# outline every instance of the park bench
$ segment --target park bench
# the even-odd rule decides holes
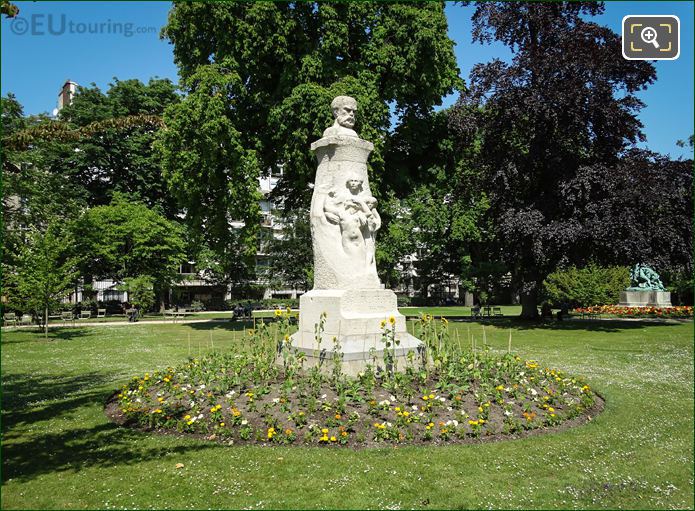
[[[17,325],[17,318],[15,313],[5,313],[3,317],[4,326]]]
[[[33,319],[32,315],[28,314],[23,314],[21,318],[21,325],[30,325],[33,323]]]
[[[62,312],[61,315],[61,320],[65,323],[70,322],[74,324],[75,317],[74,316],[72,312]]]
[[[98,309],[97,312],[97,318],[105,318],[106,316],[106,309]]]
[[[501,307],[492,307],[492,313],[493,317],[503,317],[502,310],[501,312]]]
[[[80,314],[80,318],[78,319],[91,319],[91,311],[81,311]]]
[[[480,319],[482,318],[482,314],[481,309],[479,306],[473,306],[475,307],[471,307],[471,317],[476,319]]]

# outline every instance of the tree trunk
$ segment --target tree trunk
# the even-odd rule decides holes
[[[44,316],[44,331],[45,337],[47,340],[48,324],[48,315],[49,313],[48,306],[45,307]]]
[[[535,286],[532,290],[525,292],[520,293],[520,299],[522,307],[522,311],[520,317],[523,319],[537,319],[538,315],[537,304],[537,292]]]

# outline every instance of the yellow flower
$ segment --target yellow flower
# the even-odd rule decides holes
[[[278,317],[282,315],[282,311],[281,311],[278,309],[277,308],[274,312],[275,317]]]
[[[220,427],[224,427],[225,425],[225,423],[224,422],[220,422]]]
[[[430,394],[428,397],[430,398],[428,399],[433,399],[435,398],[434,394]]]
[[[284,337],[285,342],[288,342],[289,341],[289,337],[290,336],[286,335]]]
[[[285,434],[288,435],[288,436],[292,434],[292,430],[288,428],[288,429],[285,430]]]
[[[384,320],[383,319],[380,323],[380,327],[383,328],[386,326],[386,321]]]
[[[347,437],[348,435],[349,434],[345,431],[342,431],[341,434],[342,437]]]
[[[498,385],[496,388],[496,390],[500,391],[504,390],[504,386],[502,385]]]
[[[330,439],[331,442],[336,442],[337,440],[338,439],[334,436],[331,436]]]
[[[422,398],[425,402],[426,401],[429,399],[427,395],[423,395],[425,396],[422,396]]]
[[[483,411],[483,410],[482,406],[479,406],[478,409],[479,413],[482,413]]]
[[[325,435],[330,431],[326,428],[324,428],[320,431]]]
[[[549,412],[553,412],[555,411],[553,407],[549,407],[548,410]]]
[[[390,316],[389,319],[389,323],[392,325],[396,324],[395,323],[395,318],[394,316]]]
[[[336,414],[335,417],[335,419],[340,420],[342,418],[340,414]]]

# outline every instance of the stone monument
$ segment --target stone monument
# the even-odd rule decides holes
[[[631,286],[621,293],[619,306],[636,307],[645,307],[649,306],[660,307],[671,307],[671,303],[670,292],[667,292],[659,276],[652,268],[645,264],[639,263],[630,271]]]
[[[423,343],[407,332],[405,317],[398,312],[396,295],[380,283],[375,264],[375,237],[382,224],[376,206],[378,201],[371,195],[367,169],[367,160],[374,146],[371,142],[361,139],[353,129],[358,105],[354,98],[338,95],[331,104],[335,121],[333,125],[325,130],[322,138],[311,144],[311,150],[316,153],[318,164],[310,211],[310,220],[314,259],[314,288],[300,297],[299,331],[290,338],[292,346],[305,354],[310,365],[333,359],[335,355],[342,356],[344,372],[355,375],[376,357],[377,365],[383,366],[384,355],[382,337],[384,320],[389,328],[395,324],[395,337],[399,342],[392,353],[401,368],[409,351],[422,355]]]

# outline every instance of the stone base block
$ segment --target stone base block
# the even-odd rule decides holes
[[[633,307],[672,307],[671,301],[670,292],[662,291],[646,291],[623,291],[620,295],[620,306]]]
[[[390,325],[389,319],[394,318],[395,330],[395,337],[400,343],[395,349],[395,356],[398,367],[405,367],[409,351],[413,353],[416,361],[424,356],[424,344],[406,331],[406,318],[398,312],[396,295],[390,290],[380,289],[362,289],[360,290],[313,290],[300,297],[299,331],[290,337],[292,347],[306,354],[308,366],[316,364],[331,365],[336,353],[343,358],[343,372],[354,375],[376,360],[377,365],[383,366],[385,344],[382,341],[382,320]]]

